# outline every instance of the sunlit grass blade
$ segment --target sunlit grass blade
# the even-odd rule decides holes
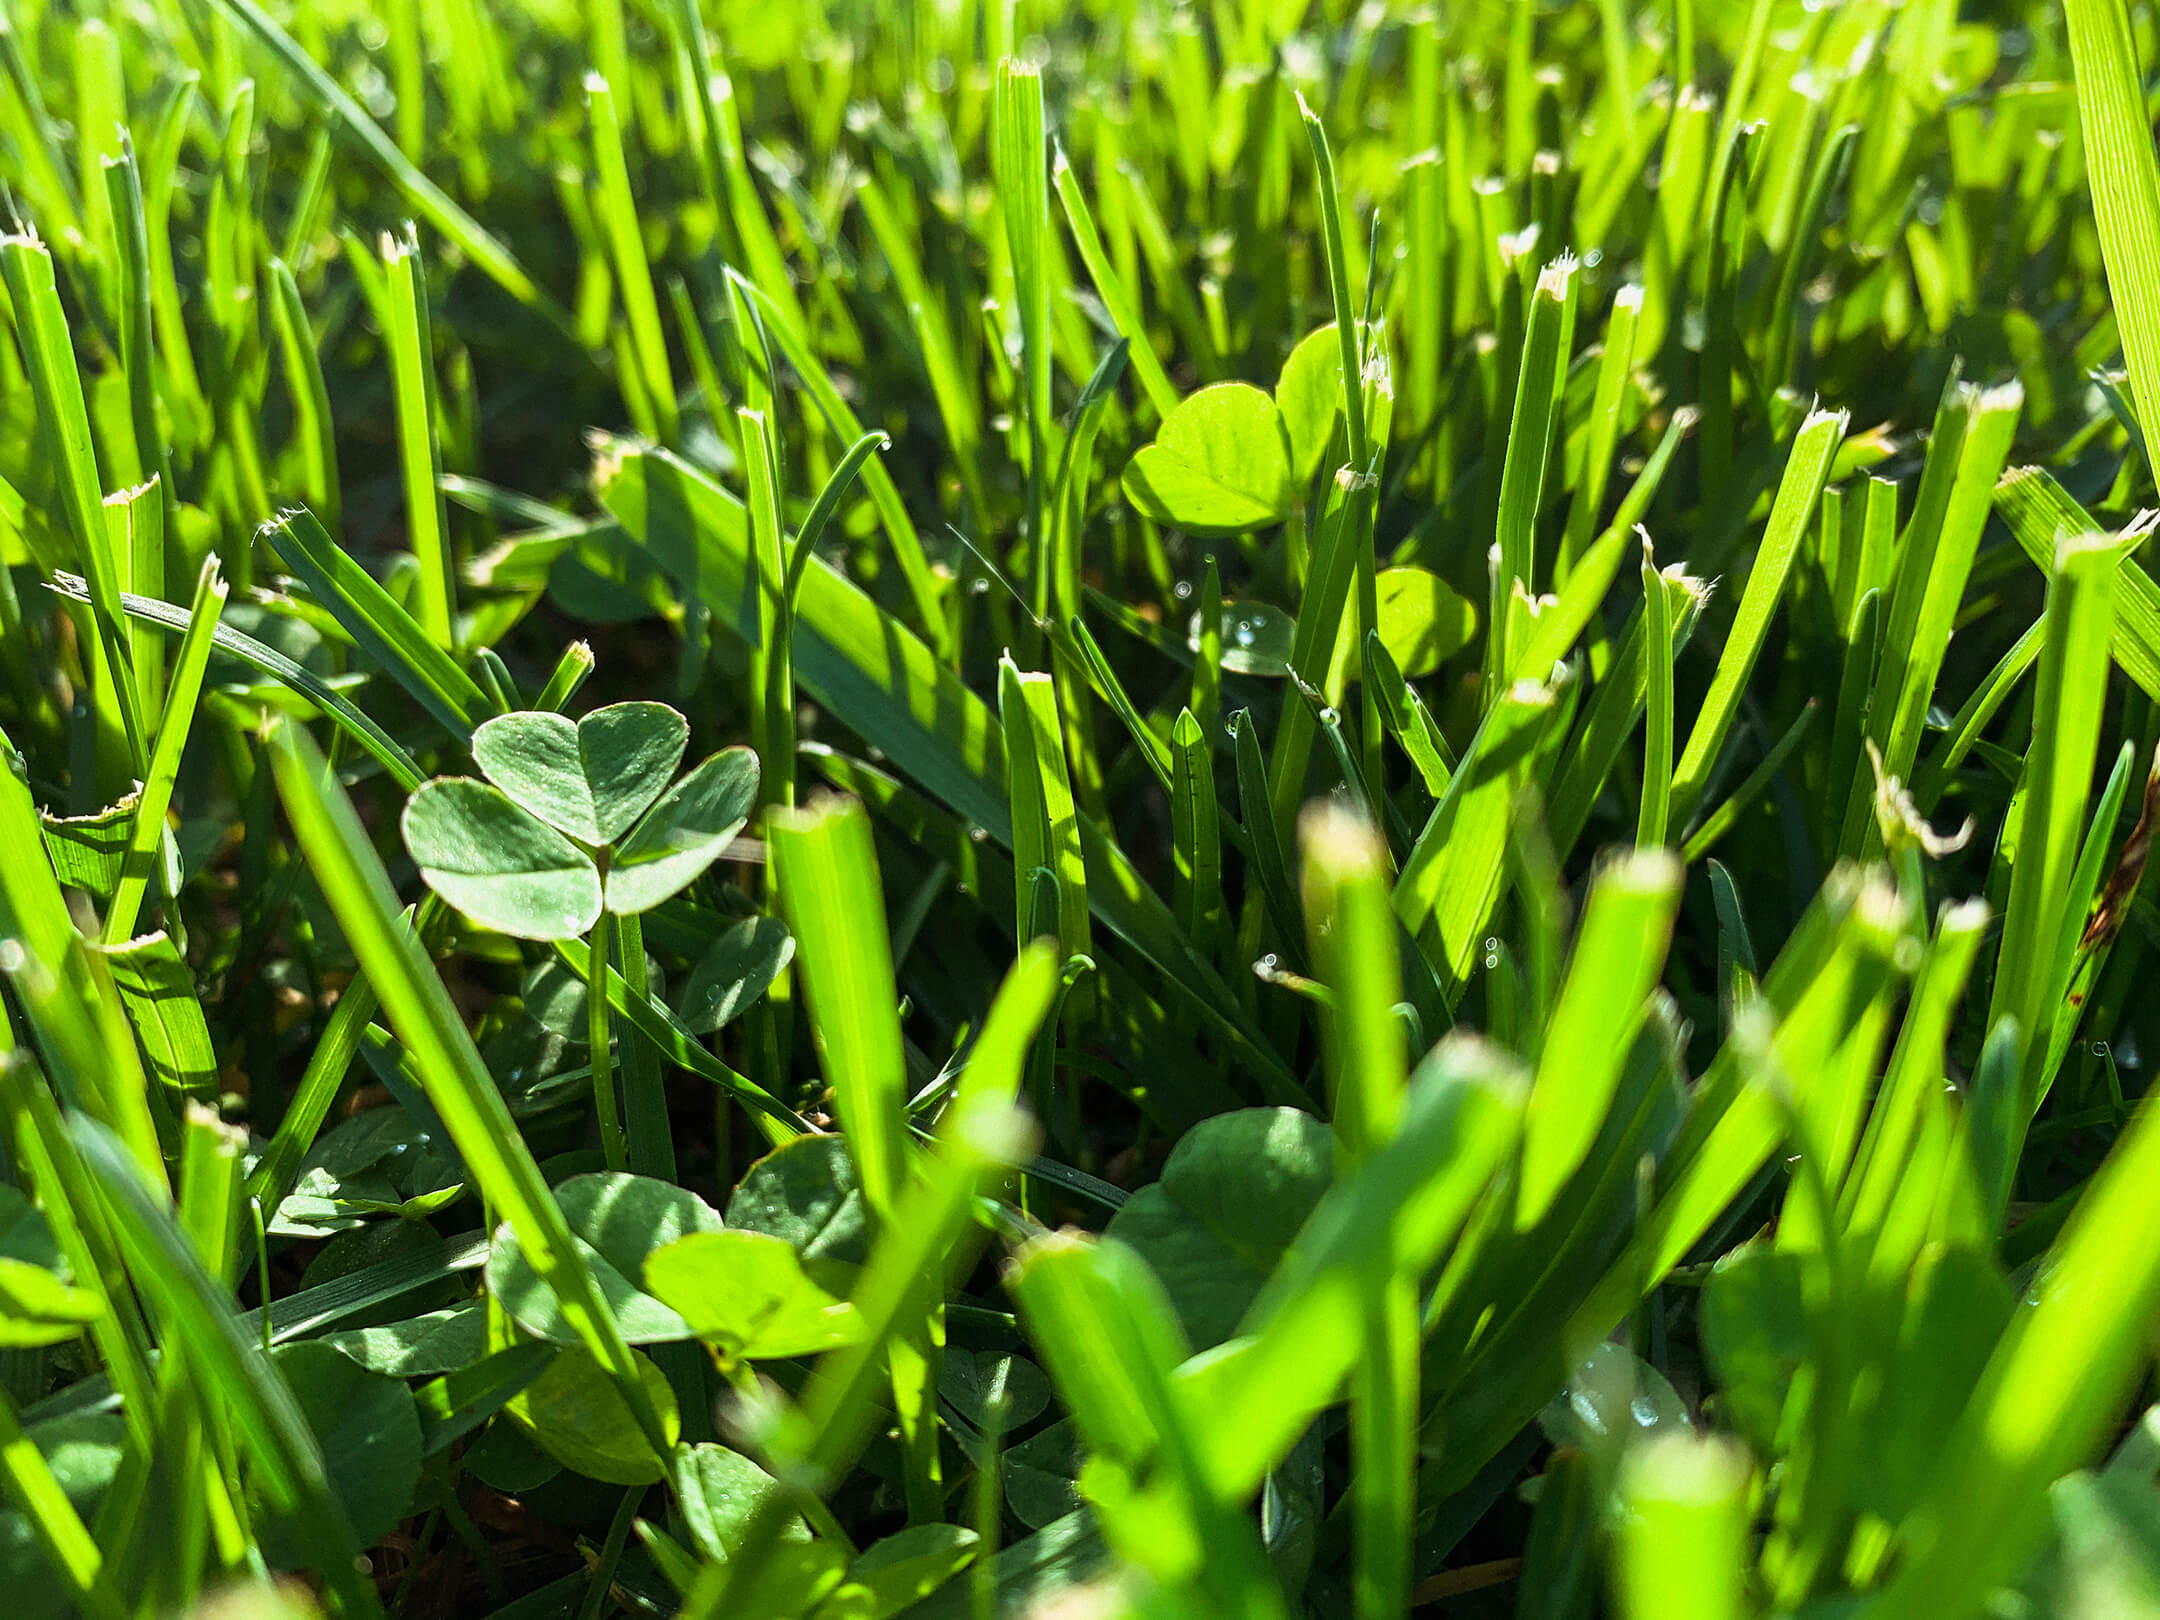
[[[89,605],[104,673],[95,697],[102,731],[119,753],[107,769],[141,775],[147,760],[147,732],[121,621],[119,571],[114,561],[84,395],[56,285],[51,253],[33,237],[0,237],[0,263],[47,453],[55,473],[60,507],[89,588]]]
[[[1496,540],[1498,567],[1493,577],[1492,616],[1488,626],[1486,664],[1488,679],[1496,684],[1511,667],[1510,644],[1528,634],[1514,596],[1517,587],[1530,591],[1535,583],[1535,529],[1552,449],[1559,390],[1567,368],[1578,293],[1576,261],[1565,256],[1544,267],[1530,297],[1500,487]]]
[[[1796,435],[1763,539],[1756,552],[1733,624],[1728,633],[1709,692],[1704,699],[1675,772],[1672,804],[1676,818],[1684,824],[1696,807],[1735,718],[1739,699],[1759,656],[1836,451],[1848,425],[1845,412],[1813,411]]]
[[[1132,346],[1133,364],[1156,416],[1167,416],[1180,397],[1150,344],[1131,292],[1108,258],[1077,175],[1060,144],[1054,147],[1052,167],[1054,184],[1083,261],[1121,336]]]
[[[495,711],[492,702],[448,654],[447,644],[401,606],[333,540],[313,514],[302,508],[286,512],[264,527],[262,536],[308,588],[316,601],[340,623],[375,668],[398,683],[453,736],[462,740]],[[440,498],[431,485],[425,500],[431,504]],[[447,599],[438,597],[438,607],[447,608]]]
[[[591,127],[591,151],[599,185],[598,212],[612,256],[635,355],[643,377],[642,397],[649,403],[653,419],[643,427],[663,444],[674,444],[678,433],[678,406],[651,269],[645,249],[623,143],[622,123],[610,80],[599,71],[587,74],[584,86]]]
[[[2160,441],[2160,164],[2156,161],[2129,11],[2124,0],[2065,0],[2063,12],[2074,72],[2089,189],[2124,354],[2147,447]]]
[[[212,1278],[174,1219],[144,1183],[120,1143],[92,1119],[76,1119],[69,1132],[101,1188],[137,1284],[156,1302],[165,1325],[205,1384],[215,1392],[278,1506],[293,1518],[312,1547],[327,1587],[343,1617],[374,1617],[383,1612],[373,1587],[360,1571],[360,1550],[343,1508],[331,1491],[325,1457],[284,1380],[242,1329],[223,1288]]]
[[[184,635],[174,661],[168,704],[156,734],[147,773],[144,777],[116,890],[104,917],[102,940],[115,946],[134,936],[141,906],[168,836],[166,818],[183,751],[194,721],[197,703],[227,591],[214,555],[204,559]]]
[[[2040,1102],[2041,1066],[2068,966],[2056,960],[2066,933],[2065,907],[2074,904],[2070,875],[2078,859],[2105,703],[2118,557],[2115,542],[2104,536],[2067,536],[2059,544],[2050,590],[2034,700],[2033,728],[2023,791],[2023,811],[1988,1016],[1991,1029],[2004,1016],[2014,1017],[2028,1040],[2022,1091],[2027,1118]]]
[[[1991,390],[1956,384],[1937,419],[1963,420],[1950,447],[1939,453],[1934,442],[1913,517],[1904,534],[1883,621],[1883,663],[1870,713],[1868,735],[1880,750],[1886,773],[1904,779],[1911,776],[1926,716],[1998,480],[2007,459],[2023,405],[2023,388],[2013,382]],[[1855,781],[1839,849],[1862,854],[1876,847],[1868,785]]]
[[[385,233],[380,244],[386,273],[388,323],[384,340],[389,355],[409,546],[418,563],[417,620],[438,649],[453,646],[456,609],[455,572],[440,481],[442,469],[438,437],[434,354],[425,278],[415,237]]]
[[[1315,805],[1301,820],[1305,902],[1315,966],[1335,1001],[1321,1022],[1332,1080],[1337,1153],[1348,1169],[1365,1164],[1395,1136],[1408,1075],[1403,1028],[1395,1009],[1401,981],[1385,844],[1367,821],[1341,809]],[[1418,1405],[1417,1292],[1411,1277],[1390,1272],[1376,1282],[1364,1304],[1367,1347],[1352,1376],[1351,1408],[1354,1512],[1353,1584],[1355,1613],[1376,1618],[1401,1614],[1409,1599],[1416,1462],[1414,1435]]]
[[[1752,1472],[1745,1450],[1730,1438],[1686,1436],[1660,1437],[1637,1443],[1624,1460],[1617,1489],[1620,1504],[1618,1606],[1622,1620],[1740,1620],[1748,1612],[1746,1594]]]
[[[2014,467],[2003,473],[1995,492],[1995,510],[2006,522],[2024,553],[2045,574],[2053,571],[2056,543],[2066,535],[2102,532],[2104,527],[2070,496],[2049,472],[2039,467]],[[2127,555],[2117,575],[2117,612],[2113,638],[2115,660],[2146,694],[2160,699],[2160,587],[2135,557]],[[2143,516],[2136,528],[2149,528],[2152,518]]]
[[[1644,849],[1666,845],[1674,788],[1673,741],[1675,725],[1674,700],[1674,669],[1676,650],[1671,602],[1646,536],[1641,570],[1644,598],[1642,643],[1645,681],[1645,732],[1642,794],[1637,817],[1636,845]]]
[[[216,649],[274,678],[315,705],[408,791],[427,779],[418,765],[386,731],[320,678],[266,644],[220,621],[211,636]],[[121,610],[133,621],[152,625],[168,634],[184,634],[192,620],[190,612],[177,606],[132,595],[122,595]],[[51,586],[55,593],[72,600],[86,601],[88,588],[79,575],[56,574]]]
[[[1478,954],[1482,932],[1501,894],[1506,864],[1504,855],[1517,792],[1527,777],[1533,750],[1560,697],[1555,688],[1520,681],[1489,710],[1404,864],[1394,890],[1394,909],[1412,936],[1433,941],[1428,953],[1451,993],[1460,994]]]
[[[306,502],[319,513],[328,528],[336,529],[342,508],[336,441],[328,391],[317,342],[291,267],[283,259],[273,259],[268,266],[272,284],[272,314],[294,416],[294,442],[299,454]]]
[[[1646,849],[1621,856],[1594,879],[1574,949],[1544,1041],[1525,1115],[1515,1221],[1524,1230],[1542,1218],[1590,1148],[1609,1107],[1630,1045],[1647,1011],[1647,997],[1659,979],[1679,902],[1682,872],[1668,852]]]

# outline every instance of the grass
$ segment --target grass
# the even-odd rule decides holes
[[[23,1616],[996,1618],[1000,1616],[1908,1620],[2146,1614],[2160,1598],[2160,1128],[2143,1108],[2160,918],[2141,886],[2160,796],[2160,592],[2149,566],[2160,371],[2150,0],[1693,4],[908,4],[18,0],[0,24],[0,1242],[0,1573]]]

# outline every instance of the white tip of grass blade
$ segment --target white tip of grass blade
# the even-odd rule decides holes
[[[1641,284],[1632,283],[1622,287],[1615,295],[1613,306],[1616,313],[1624,312],[1629,313],[1639,312],[1644,302],[1645,290]]]
[[[1550,262],[1541,270],[1536,287],[1536,295],[1557,303],[1565,299],[1571,281],[1579,266],[1579,261],[1572,252],[1563,252],[1559,257]]]
[[[588,69],[582,78],[582,86],[587,95],[607,95],[610,90],[609,82],[603,74],[595,69]]]

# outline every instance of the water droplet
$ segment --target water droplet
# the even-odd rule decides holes
[[[12,974],[20,971],[26,963],[27,957],[25,948],[19,940],[12,938],[0,939],[0,972]]]
[[[1184,601],[1190,598],[1194,591],[1189,581],[1179,580],[1173,585],[1173,593],[1175,598],[1180,601]]]
[[[1233,638],[1239,647],[1248,649],[1255,645],[1257,638],[1257,631],[1251,621],[1240,619],[1234,626]]]
[[[1630,1413],[1634,1420],[1640,1427],[1647,1428],[1655,1427],[1659,1420],[1659,1412],[1654,1402],[1647,1395],[1637,1395],[1630,1401]]]
[[[980,826],[971,826],[968,830],[968,835],[971,841],[980,844],[986,842],[988,837],[987,829]]]

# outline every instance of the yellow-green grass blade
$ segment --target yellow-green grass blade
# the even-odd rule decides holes
[[[2063,12],[2076,85],[2087,178],[2118,329],[2148,453],[2160,438],[2160,173],[2127,0],[2064,0]]]
[[[1762,541],[1756,551],[1738,609],[1715,672],[1675,772],[1672,810],[1683,824],[1696,807],[1737,714],[1740,698],[1758,659],[1828,474],[1831,460],[1847,429],[1846,413],[1815,410],[1796,435]]]

